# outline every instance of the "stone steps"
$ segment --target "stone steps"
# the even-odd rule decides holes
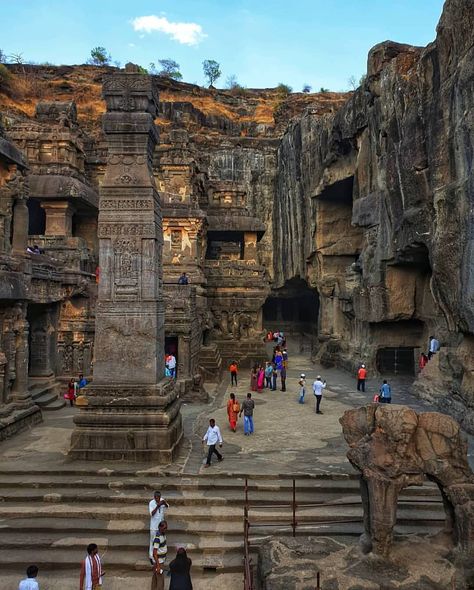
[[[31,380],[28,389],[33,400],[42,410],[49,411],[54,411],[63,408],[66,404],[65,400],[59,396],[61,385],[55,381],[36,379],[32,381]]]
[[[76,571],[88,542],[97,542],[104,556],[104,565],[112,576],[129,575],[141,572],[145,578],[150,572],[147,550],[149,538],[148,502],[154,489],[160,489],[171,505],[167,511],[169,552],[173,557],[175,544],[185,544],[193,563],[193,571],[198,576],[209,569],[226,575],[242,573],[244,493],[244,478],[218,474],[165,477],[162,473],[140,471],[125,467],[121,470],[93,469],[66,465],[51,472],[23,470],[18,466],[9,471],[4,465],[0,471],[0,567],[3,571],[22,571],[33,556],[41,571],[53,571],[56,578],[61,571]],[[354,540],[362,533],[362,509],[357,476],[337,476],[333,477],[300,477],[297,481],[297,535],[333,536],[343,540]],[[254,550],[272,534],[291,535],[291,518],[292,480],[288,477],[266,476],[249,480],[250,520],[250,540]],[[444,513],[440,496],[435,485],[409,488],[400,496],[397,531],[402,533],[432,532],[443,527]],[[315,502],[322,502],[315,506],[304,506]]]
[[[218,349],[215,344],[203,347],[202,346],[199,354],[199,360],[198,364],[204,369],[206,379],[212,381],[219,381],[222,369],[222,359]]]
[[[193,563],[192,574],[193,590],[242,590],[243,584],[243,576],[241,570],[231,573],[215,573],[214,571],[196,570]],[[107,567],[104,587],[108,590],[147,590],[150,586],[151,575],[150,571],[143,571],[117,570],[111,572]],[[74,573],[57,570],[54,566],[50,568],[41,568],[38,578],[41,590],[77,590],[78,584],[78,573],[79,563],[75,563],[73,569]],[[18,590],[18,583],[20,576],[18,571],[12,571],[7,565],[7,569],[2,568],[2,590]],[[108,565],[106,560],[104,566]]]

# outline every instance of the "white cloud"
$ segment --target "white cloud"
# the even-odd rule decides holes
[[[133,43],[128,43],[128,47],[134,48],[135,46],[135,44]]]
[[[149,33],[156,31],[161,32],[169,36],[174,40],[186,45],[197,45],[207,36],[203,31],[202,26],[196,23],[171,22],[164,16],[149,15],[137,17],[132,21],[132,25],[135,31],[139,31]]]

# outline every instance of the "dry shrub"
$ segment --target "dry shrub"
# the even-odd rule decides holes
[[[9,92],[12,81],[13,76],[6,66],[2,64],[0,64],[0,91],[5,92]]]

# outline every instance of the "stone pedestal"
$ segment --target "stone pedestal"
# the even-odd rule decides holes
[[[105,77],[103,93],[108,109],[102,121],[108,147],[107,167],[100,191],[98,234],[100,277],[97,308],[94,371],[94,383],[84,390],[89,402],[75,419],[76,426],[72,436],[70,454],[75,457],[89,459],[121,459],[166,462],[171,461],[183,436],[179,404],[173,382],[164,379],[164,305],[162,271],[162,213],[152,171],[152,155],[159,135],[153,121],[157,114],[158,93],[151,77],[138,73],[138,67],[128,64],[125,71]]]
[[[46,222],[45,235],[50,236],[64,236],[68,237],[72,236],[72,219],[75,209],[68,201],[46,201],[41,203],[41,207],[45,210],[46,216]]]
[[[76,458],[92,460],[120,460],[168,463],[174,459],[182,438],[182,425],[180,411],[180,403],[174,389],[174,382],[168,381],[154,386],[138,386],[120,387],[92,385],[85,389],[88,403],[75,418],[76,427],[72,435],[70,454]]]

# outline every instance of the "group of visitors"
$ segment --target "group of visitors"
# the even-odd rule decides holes
[[[87,379],[81,374],[80,374],[78,378],[79,379],[71,378],[68,384],[66,393],[64,395],[64,399],[68,400],[71,407],[73,406],[75,401],[80,394],[80,390],[85,387],[88,383]]]
[[[155,491],[153,499],[149,502],[150,528],[149,561],[153,567],[153,574],[151,586],[151,590],[164,590],[164,583],[165,567],[168,550],[166,534],[168,529],[167,522],[165,518],[165,511],[169,506],[168,502],[161,496],[161,491]],[[192,585],[190,573],[192,562],[187,556],[185,547],[178,547],[176,557],[169,565],[169,574],[171,578],[169,590],[192,590]]]
[[[274,342],[279,346],[285,348],[286,346],[286,339],[284,333],[281,331],[276,331],[274,332],[270,331],[266,334],[266,338],[265,338],[267,342]]]
[[[253,413],[255,407],[255,403],[250,392],[249,392],[241,406],[236,398],[235,393],[231,393],[227,405],[227,412],[230,429],[234,432],[236,432],[238,419],[244,414],[244,433],[246,436],[254,433]]]
[[[373,398],[373,402],[378,403],[391,403],[391,388],[387,381],[388,380],[384,380],[378,391]],[[357,382],[357,391],[366,392],[366,384],[368,372],[367,371],[366,365],[362,363],[357,370],[357,374],[356,378]]]
[[[33,254],[44,254],[44,250],[43,250],[36,244],[32,245],[34,246],[28,246],[26,250],[28,253]]]

